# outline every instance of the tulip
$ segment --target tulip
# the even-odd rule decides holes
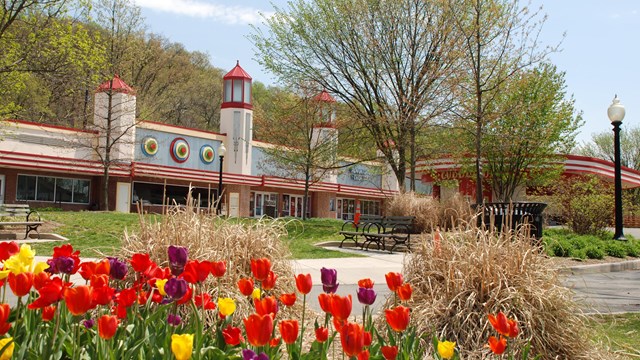
[[[166,284],[168,281],[168,279],[158,279],[156,280],[155,281],[155,285],[158,290],[159,294],[163,296],[167,295],[165,289]]]
[[[255,279],[259,281],[264,281],[267,277],[271,269],[271,261],[267,258],[262,258],[258,259],[251,259],[251,270]]]
[[[290,345],[296,342],[298,337],[299,325],[297,320],[282,320],[279,324],[279,328],[282,339],[286,344]]]
[[[437,349],[438,354],[444,359],[450,359],[454,356],[456,343],[454,342],[446,341],[442,341],[442,342],[438,340]]]
[[[360,352],[357,356],[357,360],[369,360],[370,354],[368,349],[364,349],[364,350]]]
[[[176,304],[181,305],[183,305],[189,303],[191,300],[193,295],[193,291],[191,287],[187,286],[187,290],[185,294],[180,298],[176,300]]]
[[[269,360],[269,357],[264,353],[260,353],[258,356],[253,350],[249,349],[243,349],[242,352],[242,359],[245,360]]]
[[[63,299],[63,290],[70,284],[63,284],[61,278],[57,277],[56,278],[50,279],[38,289],[39,297],[28,306],[29,309],[39,309],[51,305],[59,300]]]
[[[169,268],[171,269],[171,273],[175,276],[179,275],[183,272],[188,259],[188,252],[187,248],[171,245],[168,248]]]
[[[174,299],[179,299],[183,297],[187,292],[189,287],[187,282],[183,279],[175,278],[171,278],[165,283],[164,290],[168,296]]]
[[[188,360],[191,358],[193,349],[193,334],[185,334],[179,335],[174,333],[171,337],[171,348],[172,352],[177,360]]]
[[[507,345],[507,341],[505,337],[500,336],[499,340],[495,337],[491,335],[486,346],[489,347],[494,354],[499,355],[503,354],[506,349]]]
[[[111,339],[116,333],[118,326],[118,320],[116,316],[106,315],[102,315],[98,320],[98,332],[100,337],[106,340]]]
[[[326,293],[322,293],[318,295],[318,299],[321,309],[326,313],[331,313],[332,301],[332,299],[333,295],[331,294],[332,295]]]
[[[48,271],[53,274],[63,273],[64,274],[72,274],[74,270],[74,261],[71,257],[61,256],[47,260],[47,264],[49,265]]]
[[[261,315],[272,314],[274,318],[278,310],[278,305],[276,300],[274,296],[270,296],[262,299],[254,299],[254,306],[257,314]]]
[[[396,346],[382,346],[381,349],[382,354],[385,360],[394,360],[397,358],[398,352],[398,347]]]
[[[397,332],[401,332],[405,330],[408,326],[410,318],[409,313],[410,309],[406,307],[402,306],[397,307],[392,309],[386,309],[385,314],[387,322],[393,330]]]
[[[187,282],[192,284],[204,282],[208,276],[211,272],[211,263],[207,261],[203,261],[191,260],[186,263],[184,270],[180,276],[186,280]]]
[[[225,343],[228,345],[232,346],[236,346],[240,344],[243,340],[242,336],[242,332],[240,328],[236,327],[231,327],[233,326],[229,325],[224,329],[223,328],[222,333]]]
[[[269,271],[266,278],[262,281],[262,289],[265,290],[270,290],[274,288],[275,287],[275,283],[277,279],[277,275],[272,271]]]
[[[364,330],[361,324],[347,322],[340,330],[340,336],[343,350],[347,356],[351,357],[356,356],[363,350],[364,346]]]
[[[33,273],[29,272],[25,272],[16,275],[12,273],[8,273],[8,282],[10,287],[12,291],[17,297],[21,297],[29,294],[34,281],[34,277]]]
[[[71,288],[66,288],[63,293],[64,299],[68,309],[70,313],[77,316],[80,315],[84,315],[88,311],[94,307],[93,304],[92,287],[82,285]]]
[[[0,360],[10,360],[13,354],[15,345],[14,344],[12,336],[7,338],[4,338],[0,339],[0,349],[4,349],[4,350],[0,355]]]
[[[238,281],[237,285],[240,292],[245,296],[250,296],[252,293],[254,288],[254,284],[253,279],[249,278],[242,278]]]
[[[299,274],[295,277],[296,285],[296,286],[299,292],[306,295],[307,294],[311,291],[312,287],[312,279],[310,274]]]
[[[357,291],[357,294],[359,302],[364,305],[371,305],[375,302],[377,295],[377,294],[374,289],[370,288],[359,287]]]
[[[263,346],[267,344],[271,336],[271,332],[273,328],[273,319],[270,314],[264,315],[252,314],[247,318],[243,320],[245,328],[247,339],[250,344],[254,346]]]
[[[504,336],[511,337],[515,337],[518,335],[519,331],[516,320],[508,319],[504,313],[500,312],[495,316],[489,313],[488,318],[491,324],[498,333]]]
[[[319,343],[323,343],[328,340],[328,328],[324,327],[319,327],[315,329],[316,342],[317,340]]]
[[[394,272],[390,272],[384,275],[389,289],[393,292],[396,292],[399,286],[400,287],[403,283],[403,277],[401,273]]]
[[[215,303],[211,301],[211,296],[206,293],[202,293],[204,294],[200,294],[195,297],[195,303],[196,307],[202,308],[206,310],[214,310],[216,307]]]
[[[226,272],[226,263],[223,261],[212,261],[211,264],[211,274],[215,277],[222,277]]]
[[[235,302],[230,298],[219,298],[218,301],[218,307],[219,313],[223,315],[223,316],[227,316],[231,315],[235,312],[236,308]]]
[[[79,272],[83,279],[90,280],[93,275],[110,275],[110,263],[108,259],[103,260],[98,262],[84,262],[79,265]]]
[[[16,254],[20,251],[20,247],[19,246],[15,241],[10,241],[12,242],[0,242],[0,261],[4,261],[8,259],[12,256]]]
[[[110,274],[111,278],[119,280],[123,280],[125,277],[128,271],[127,264],[124,262],[114,257],[106,257],[109,261],[110,267]]]
[[[323,267],[320,271],[321,271],[321,281],[323,285],[323,291],[326,293],[332,293],[332,294],[336,292],[339,285],[337,282],[337,270],[333,269],[328,269]]]
[[[45,322],[51,321],[54,318],[57,306],[47,306],[42,309],[42,320]]]
[[[11,322],[9,322],[9,318],[11,310],[10,305],[5,303],[4,303],[0,305],[0,335],[2,335],[6,334],[9,330],[11,326]]]
[[[92,329],[95,323],[95,320],[93,319],[87,319],[83,321],[83,327],[84,325],[86,329]]]
[[[340,320],[347,320],[351,313],[352,307],[352,299],[351,295],[345,296],[333,295],[331,302],[331,314],[336,318]]]
[[[133,288],[126,288],[122,290],[117,294],[116,293],[115,299],[119,306],[120,305],[125,307],[129,307],[131,306],[136,302],[137,298],[137,294],[135,289]]]
[[[411,299],[412,293],[412,288],[410,284],[408,283],[404,283],[404,284],[398,287],[397,290],[397,294],[399,299],[403,301],[407,301]]]
[[[261,292],[259,288],[254,288],[251,294],[251,298],[254,299],[260,299],[261,297]]]
[[[293,293],[287,293],[280,295],[279,300],[286,306],[293,306],[297,298],[295,292]]]
[[[170,312],[167,317],[167,323],[168,323],[173,326],[178,326],[181,324],[182,320],[180,316],[175,314],[171,314]]]
[[[135,272],[142,273],[144,272],[155,264],[150,258],[149,254],[143,253],[137,253],[132,255],[130,262]]]
[[[358,281],[358,286],[363,288],[372,289],[374,285],[374,283],[370,278],[366,278]]]

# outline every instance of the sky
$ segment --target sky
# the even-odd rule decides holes
[[[531,9],[541,9],[548,16],[542,29],[541,40],[544,44],[553,45],[560,43],[561,51],[550,55],[550,60],[562,71],[566,72],[567,95],[574,97],[576,109],[582,112],[584,123],[577,138],[579,143],[589,142],[593,134],[611,131],[612,127],[607,116],[607,109],[616,93],[626,109],[626,115],[621,127],[638,127],[640,122],[640,18],[640,0],[532,0]],[[259,65],[252,43],[246,36],[252,32],[251,24],[261,27],[264,17],[274,12],[274,6],[286,9],[287,0],[129,0],[140,6],[149,32],[162,35],[174,42],[182,43],[188,50],[208,53],[214,66],[224,69],[232,69],[238,61],[254,80],[274,85],[278,80]]]

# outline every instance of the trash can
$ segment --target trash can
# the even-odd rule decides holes
[[[494,203],[485,203],[483,209],[483,223],[486,225],[491,224],[492,217],[496,231],[500,232],[504,226],[508,224],[510,229],[516,229],[521,225],[526,224],[530,224],[531,228],[531,236],[537,240],[541,239],[543,231],[543,218],[542,214],[547,205],[546,203],[536,202],[498,202]],[[477,209],[477,204],[474,204],[472,208]]]

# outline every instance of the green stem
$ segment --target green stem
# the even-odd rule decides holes
[[[305,321],[306,303],[306,294],[303,294],[303,305],[302,316],[302,320],[300,328],[301,328],[301,332],[299,341],[299,345],[300,353],[302,353],[302,343],[305,325]]]

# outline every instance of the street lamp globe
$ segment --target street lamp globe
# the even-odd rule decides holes
[[[226,148],[224,144],[225,143],[221,143],[218,149],[218,154],[219,156],[224,157],[226,153]],[[624,108],[623,111],[624,113]]]
[[[623,231],[622,187],[621,172],[621,157],[620,134],[620,126],[625,115],[625,109],[616,95],[608,109],[607,113],[613,127],[614,137],[614,164],[615,178],[614,183],[615,211],[615,228],[614,239],[619,240],[626,240]]]
[[[623,105],[622,105],[616,95],[613,100],[612,104],[609,107],[607,113],[610,120],[612,124],[619,123],[621,123],[625,116],[625,109]]]

